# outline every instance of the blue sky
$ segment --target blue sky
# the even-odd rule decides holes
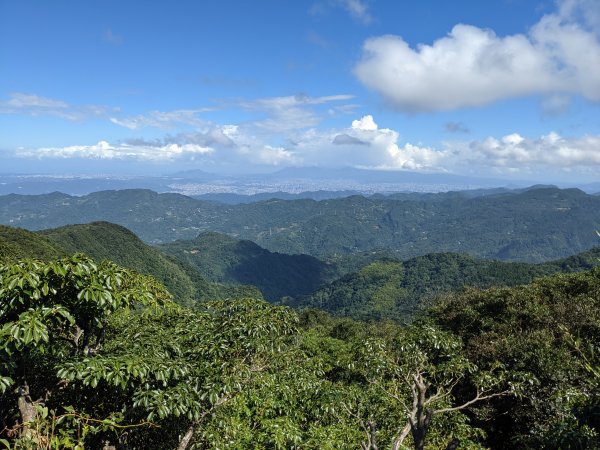
[[[200,169],[212,172],[255,172],[291,166],[355,167],[449,173],[555,182],[600,181],[600,3],[596,0],[531,1],[527,0],[409,2],[376,0],[254,1],[58,1],[0,0],[0,172],[89,173],[168,173],[183,169]]]

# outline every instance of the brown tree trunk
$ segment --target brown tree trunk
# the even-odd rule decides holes
[[[195,430],[196,422],[194,422],[188,429],[187,431],[181,440],[178,446],[177,450],[187,450],[187,449],[191,442]]]
[[[411,427],[411,433],[413,437],[415,448],[415,450],[424,450],[425,444],[425,440],[428,430],[433,414],[432,410],[421,411],[417,419],[416,423]]]
[[[24,437],[28,437],[33,439],[37,439],[37,431],[34,425],[35,423],[37,414],[36,403],[31,399],[29,389],[27,382],[24,382],[18,389],[19,396],[18,399],[18,406],[22,421],[22,427],[21,435]]]
[[[414,399],[415,402],[414,419],[410,419],[411,431],[414,443],[415,450],[424,450],[425,440],[433,415],[433,410],[427,409],[425,406],[428,385],[422,379],[421,375],[415,377],[415,385],[416,395]]]

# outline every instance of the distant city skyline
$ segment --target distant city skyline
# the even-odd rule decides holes
[[[558,183],[591,183],[600,181],[600,2],[593,0],[565,0],[441,1],[405,2],[374,0],[257,1],[113,1],[96,2],[1,0],[0,5],[0,173],[112,173],[150,175],[197,169],[218,173],[259,173],[287,167],[353,167]]]

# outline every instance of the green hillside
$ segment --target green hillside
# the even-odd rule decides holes
[[[531,189],[470,196],[454,193],[365,198],[361,196],[316,201],[307,199],[291,200],[272,200],[250,204],[226,205],[206,202],[175,194],[159,194],[146,190],[103,191],[78,198],[58,193],[35,196],[9,195],[0,197],[0,222],[34,230],[76,223],[104,220],[124,225],[147,243],[163,243],[183,239],[194,239],[201,231],[215,231],[254,242],[270,251],[292,254],[307,254],[320,259],[385,249],[400,259],[441,252],[465,253],[480,258],[528,262],[542,262],[564,257],[590,249],[598,242],[594,230],[600,228],[600,197],[586,194],[578,189],[560,189],[553,187],[537,187]]]
[[[600,265],[600,247],[568,258],[541,264],[515,263],[476,259],[467,255],[450,253],[432,254],[410,259],[403,262],[391,259],[384,259],[368,264],[356,272],[350,273],[327,285],[310,295],[287,300],[287,304],[300,308],[306,307],[323,309],[336,315],[353,317],[359,319],[374,319],[389,318],[399,320],[410,320],[418,310],[425,306],[439,294],[461,290],[466,287],[516,286],[526,284],[539,277],[559,272],[580,272]]]
[[[249,284],[257,287],[267,299],[273,301],[285,296],[296,296],[309,294],[327,282],[336,278],[337,272],[334,265],[325,263],[316,258],[306,255],[291,255],[271,252],[250,241],[236,239],[226,235],[212,232],[204,232],[191,241],[180,240],[159,246],[161,250],[194,267],[208,280],[222,283]]]
[[[28,258],[34,258],[46,260],[55,259],[66,255],[67,253],[51,241],[40,235],[23,229],[4,226],[0,226],[0,263],[7,263]]]
[[[175,297],[185,303],[192,303],[196,300],[206,300],[227,297],[236,295],[236,288],[222,286],[214,283],[210,283],[194,268],[144,243],[133,233],[124,227],[106,222],[94,222],[89,224],[71,225],[55,229],[45,230],[39,232],[57,246],[65,250],[69,254],[80,252],[86,253],[98,261],[107,259],[127,268],[133,269],[140,273],[151,275],[166,286]],[[256,289],[246,286],[237,289],[244,294],[252,293],[257,294]]]
[[[167,255],[144,243],[130,231],[121,226],[105,222],[96,222],[82,225],[71,225],[55,229],[44,230],[36,233],[16,228],[0,226],[0,262],[8,263],[30,258],[35,259],[50,260],[79,252],[87,254],[97,261],[110,260],[124,267],[132,269],[140,273],[151,275],[166,286],[178,302],[188,304],[204,300],[244,296],[261,297],[260,292],[252,286],[226,286],[221,284],[208,282],[195,268]]]

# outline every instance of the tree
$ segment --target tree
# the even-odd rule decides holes
[[[588,272],[555,275],[537,280],[529,285],[514,288],[468,289],[462,293],[449,296],[430,312],[431,317],[442,327],[459,336],[464,343],[468,358],[482,368],[501,360],[509,372],[529,372],[535,383],[525,384],[520,396],[505,397],[493,400],[486,406],[488,415],[486,422],[489,447],[501,442],[512,448],[591,448],[579,444],[588,440],[588,431],[584,429],[585,413],[580,407],[580,399],[592,399],[597,391],[592,372],[586,369],[584,356],[592,353],[576,351],[569,336],[576,336],[581,339],[582,349],[600,344],[600,270],[596,268]]]
[[[39,410],[65,384],[56,375],[55,367],[67,358],[91,357],[102,349],[109,318],[119,310],[128,309],[136,305],[158,305],[169,299],[169,294],[150,278],[142,277],[108,262],[97,265],[89,258],[81,254],[49,262],[26,260],[17,264],[0,266],[0,393],[5,398],[13,397],[6,392],[16,387],[16,406],[20,417],[21,437],[37,442],[40,438],[34,426]]]
[[[387,341],[380,339],[369,339],[360,349],[356,365],[364,374],[369,384],[403,411],[405,422],[398,427],[391,444],[392,450],[400,450],[409,434],[416,450],[423,450],[436,416],[452,415],[453,419],[444,423],[445,433],[444,439],[467,439],[477,435],[477,431],[464,426],[465,421],[460,412],[477,403],[496,397],[514,394],[519,386],[510,380],[500,364],[483,371],[464,356],[460,339],[449,333],[428,325],[415,325],[402,331],[393,339]],[[369,436],[368,443],[364,448],[376,449],[377,422],[372,415],[363,427]],[[456,404],[456,397],[459,390],[469,389],[468,399]]]
[[[237,299],[202,303],[194,310],[176,306],[160,309],[150,309],[139,314],[123,313],[113,321],[108,332],[105,346],[98,354],[65,363],[59,372],[61,378],[80,382],[85,386],[106,393],[106,398],[119,399],[108,404],[98,404],[97,408],[110,408],[116,403],[126,423],[136,423],[142,420],[152,421],[161,428],[140,431],[130,430],[118,436],[118,442],[131,448],[153,449],[174,448],[184,450],[201,442],[209,444],[225,431],[213,422],[221,410],[239,397],[272,367],[274,355],[286,348],[286,339],[296,331],[297,317],[289,308],[271,306],[262,300],[248,299]],[[106,415],[110,410],[95,409],[93,414]],[[211,434],[215,429],[220,430],[217,436]],[[229,422],[227,416],[221,421]]]

